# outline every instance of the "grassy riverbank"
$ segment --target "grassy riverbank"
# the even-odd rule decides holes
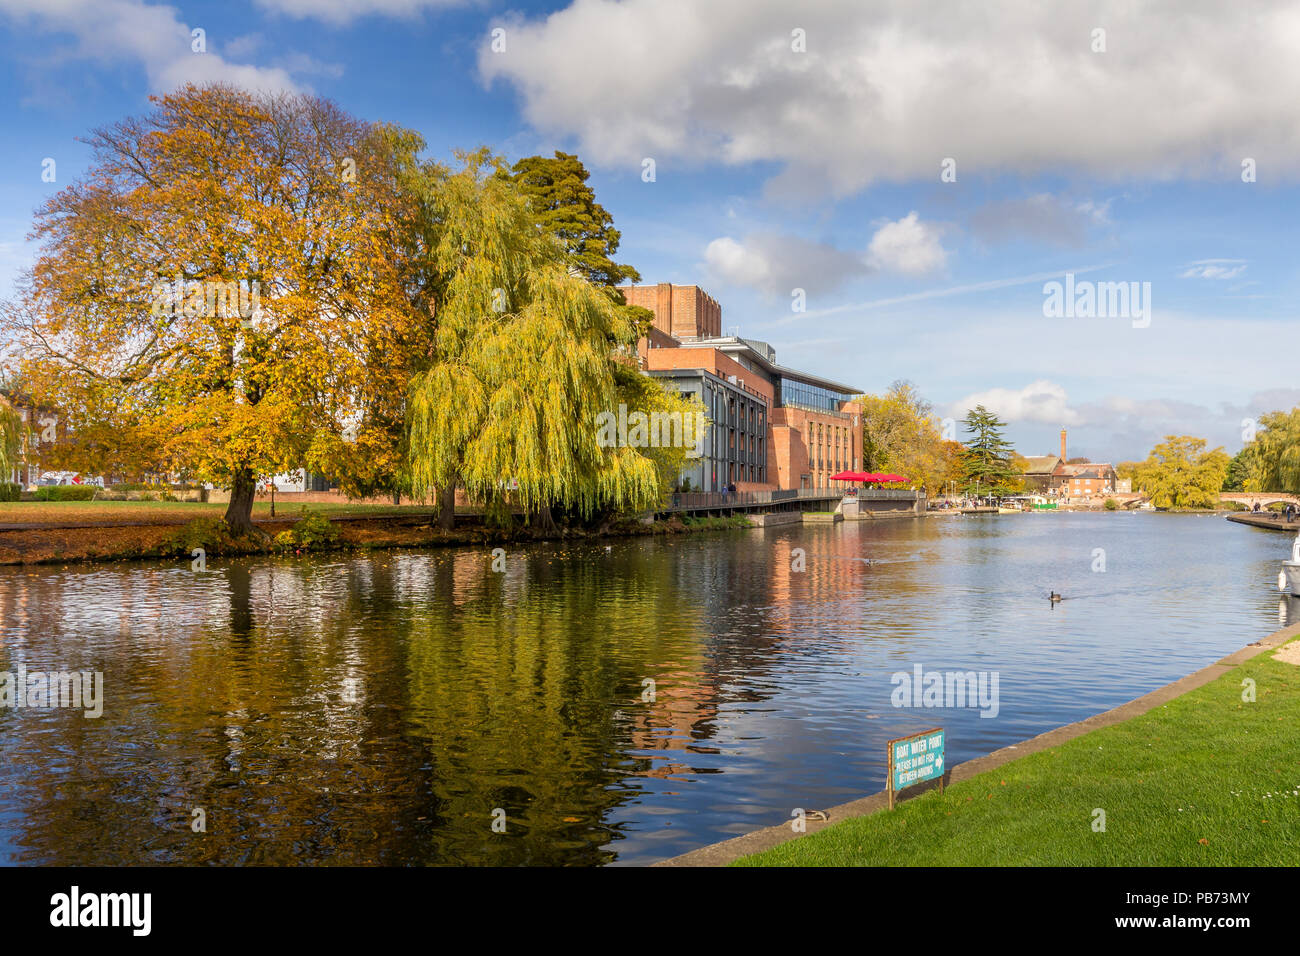
[[[94,524],[117,524],[158,522],[182,524],[199,517],[222,518],[227,508],[227,504],[191,502],[142,501],[90,501],[35,502],[0,502],[0,525],[44,525],[50,527],[72,527]],[[342,503],[311,503],[308,508],[332,517],[434,514],[434,509],[426,505],[389,505]],[[259,501],[253,505],[253,520],[258,521],[271,520],[270,501]],[[301,506],[282,502],[277,509],[277,518],[294,517]]]
[[[254,519],[265,536],[232,540],[222,532],[219,520],[226,506],[189,503],[147,502],[105,503],[97,510],[76,510],[95,507],[96,502],[66,502],[58,503],[21,503],[24,508],[41,509],[22,512],[25,522],[0,533],[0,565],[112,561],[146,559],[187,560],[193,548],[200,545],[211,555],[251,555],[295,551],[300,543],[283,541],[303,515],[298,508],[280,506],[276,519],[269,516],[269,506],[255,505]],[[553,535],[539,535],[523,526],[507,531],[485,527],[480,514],[459,514],[453,531],[438,530],[434,511],[423,506],[330,505],[312,505],[308,512],[328,521],[325,534],[313,533],[300,549],[313,551],[450,546],[495,546],[554,539],[574,540],[681,533],[751,527],[743,516],[673,519],[646,524],[634,518],[615,520],[602,530],[560,529]]]
[[[1017,866],[1295,866],[1300,828],[1300,747],[1294,730],[1300,723],[1300,667],[1274,659],[1272,650],[1254,657],[1211,682],[1137,717],[1083,736],[900,804],[896,810],[850,819],[737,861],[736,866]],[[1242,701],[1244,680],[1255,681],[1256,701]],[[1105,832],[1093,832],[1096,809],[1105,810]]]

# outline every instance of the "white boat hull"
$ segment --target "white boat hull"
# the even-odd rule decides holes
[[[1284,561],[1278,576],[1278,586],[1281,591],[1288,592],[1293,595],[1300,596],[1300,562],[1292,561]]]

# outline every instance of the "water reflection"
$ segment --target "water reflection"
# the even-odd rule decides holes
[[[964,759],[1109,707],[1195,669],[1300,616],[1295,600],[1270,591],[1284,545],[1279,538],[1214,519],[1158,515],[1032,515],[798,527],[580,547],[540,546],[508,554],[505,573],[493,573],[487,549],[210,562],[206,574],[178,566],[12,569],[0,573],[0,669],[99,670],[105,674],[105,716],[94,721],[68,710],[0,710],[0,862],[92,863],[589,864],[649,861],[789,817],[790,807],[824,807],[881,788],[885,739],[938,723],[948,728],[950,760]],[[904,710],[890,706],[890,674],[917,664],[929,669],[998,670],[1002,697],[997,720],[981,719],[976,710]],[[195,808],[206,813],[206,834],[190,830]],[[505,811],[506,833],[492,832],[495,810]],[[1097,547],[1106,551],[1105,573],[1092,571]],[[1045,598],[1052,589],[1067,597],[1055,608]]]

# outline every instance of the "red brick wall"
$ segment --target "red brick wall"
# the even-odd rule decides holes
[[[676,348],[680,345],[675,338],[657,328],[653,327],[649,330],[649,335],[638,340],[637,347],[638,355],[644,364],[649,352],[656,349],[671,348]]]
[[[830,481],[830,475],[845,470],[861,470],[860,429],[854,426],[852,416],[859,410],[855,403],[846,403],[847,414],[822,413],[794,407],[783,407],[772,410],[769,438],[769,467],[781,489],[802,488],[802,475],[810,474],[809,483],[811,487],[827,487],[841,483]]]
[[[648,370],[660,370],[702,368],[724,378],[735,374],[744,384],[743,389],[760,396],[766,401],[770,410],[774,397],[774,390],[768,382],[756,373],[745,368],[720,350],[709,348],[677,348],[673,349],[650,349],[646,355]]]
[[[669,283],[654,285],[620,287],[628,304],[650,309],[655,313],[654,327],[663,332],[679,337],[712,337],[721,335],[721,308],[719,303],[696,285],[676,286]]]

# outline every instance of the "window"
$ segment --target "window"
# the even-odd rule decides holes
[[[837,412],[841,402],[849,400],[852,396],[788,378],[782,377],[775,383],[775,405],[780,406],[791,406],[800,407],[815,411]]]

